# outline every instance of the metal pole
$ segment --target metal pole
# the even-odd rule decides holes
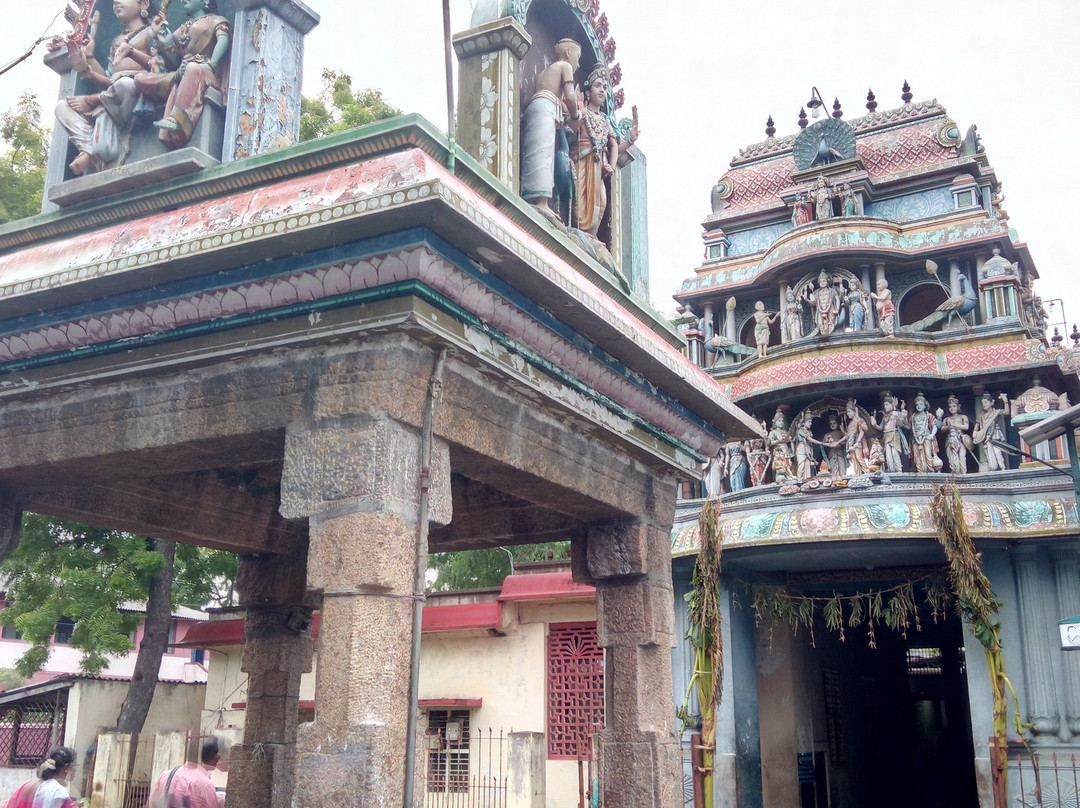
[[[447,128],[449,151],[447,162],[447,168],[453,173],[456,160],[455,156],[456,144],[453,74],[452,69],[453,60],[450,21],[449,0],[443,0],[444,54],[448,121]]]

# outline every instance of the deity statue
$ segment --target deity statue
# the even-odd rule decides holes
[[[919,393],[914,400],[915,412],[910,419],[912,438],[912,457],[916,471],[923,473],[940,472],[943,464],[940,458],[937,438],[940,422],[940,416],[930,413],[928,409],[928,403],[923,394]]]
[[[772,426],[767,437],[767,444],[771,452],[774,482],[781,483],[786,482],[791,475],[792,471],[791,467],[792,455],[790,444],[791,437],[787,429],[784,415],[782,411],[777,409],[772,422]]]
[[[808,286],[804,293],[804,299],[812,308],[816,325],[815,333],[825,336],[831,335],[835,330],[841,309],[842,299],[838,289],[831,285],[826,271],[822,269],[818,277],[818,288],[812,291]]]
[[[976,420],[972,435],[973,443],[979,446],[979,472],[1007,470],[1007,462],[1003,449],[993,442],[1005,442],[1005,426],[1006,410],[1009,406],[1008,396],[1004,393],[999,395],[1006,409],[995,408],[993,397],[988,393],[984,393],[981,398],[982,412]]]
[[[787,334],[788,341],[794,341],[800,339],[804,336],[801,304],[796,297],[794,290],[789,288],[786,293],[786,301],[783,312],[782,324]]]
[[[796,196],[793,205],[792,220],[792,225],[796,227],[806,224],[813,220],[812,204],[805,193],[800,192]]]
[[[848,463],[845,445],[845,432],[840,428],[838,415],[830,412],[828,418],[829,429],[825,434],[821,442],[826,449],[827,462],[830,476],[833,480],[841,479],[846,472]]]
[[[574,39],[560,39],[555,46],[555,61],[537,75],[533,96],[526,107],[523,119],[522,142],[521,196],[547,214],[552,214],[550,203],[555,187],[556,140],[558,131],[563,125],[565,114],[572,123],[581,119],[573,76],[579,65],[581,46]]]
[[[753,316],[755,322],[754,331],[754,335],[759,358],[766,356],[770,340],[770,325],[776,322],[781,315],[777,313],[766,312],[762,301],[755,302],[755,312]]]
[[[718,497],[722,494],[722,484],[726,471],[726,453],[722,446],[717,454],[707,461],[703,469],[703,480],[705,489],[704,496],[711,498]]]
[[[815,216],[815,220],[824,220],[832,217],[832,191],[826,178],[820,174],[814,186],[809,193],[810,197],[814,204]]]
[[[877,291],[869,294],[874,301],[878,322],[882,333],[887,336],[895,335],[896,325],[895,307],[892,301],[892,293],[888,286],[888,282],[882,278],[877,281],[876,287]]]
[[[950,472],[954,474],[966,474],[968,470],[967,465],[967,456],[974,456],[974,447],[971,438],[967,433],[970,429],[970,422],[967,416],[959,410],[960,403],[956,396],[950,395],[947,401],[949,415],[942,419],[940,409],[937,416],[941,421],[940,431],[945,437],[945,450]]]
[[[733,493],[743,490],[747,487],[749,479],[749,465],[745,447],[742,442],[729,442],[727,446],[727,474],[729,490]]]
[[[1032,385],[1019,396],[1011,401],[1010,410],[1013,418],[1023,414],[1049,413],[1068,408],[1069,402],[1067,393],[1058,394],[1041,385],[1041,377],[1035,376]]]
[[[881,441],[876,437],[872,439],[867,456],[867,472],[872,473],[881,470],[885,464],[884,453]]]
[[[72,65],[78,74],[101,90],[95,94],[71,96],[61,100],[56,107],[56,119],[78,151],[78,156],[68,165],[73,175],[79,176],[91,168],[100,171],[121,165],[128,157],[135,118],[134,112],[139,95],[133,76],[150,68],[152,37],[149,21],[156,10],[151,0],[114,0],[112,6],[123,31],[111,43],[107,65],[103,67],[94,56],[96,24],[92,24],[89,42],[83,46],[71,39],[66,42]]]
[[[821,445],[821,441],[814,439],[812,433],[813,416],[807,413],[800,423],[796,425],[793,436],[795,447],[795,457],[796,477],[801,482],[805,482],[817,475],[817,464],[815,458],[815,445]]]
[[[902,463],[903,456],[908,453],[908,441],[904,430],[907,426],[907,419],[906,402],[901,402],[898,410],[896,398],[886,393],[883,400],[883,410],[880,414],[880,423],[871,414],[871,425],[882,430],[882,444],[885,470],[889,473],[898,473],[903,470]]]
[[[756,438],[750,441],[748,455],[750,482],[755,487],[764,484],[769,466],[770,454],[764,439]]]
[[[151,23],[157,49],[167,70],[163,72],[144,72],[135,77],[136,85],[146,98],[165,102],[164,116],[153,123],[159,129],[158,138],[170,148],[180,148],[188,142],[201,115],[206,93],[211,88],[227,88],[228,53],[231,40],[231,28],[227,19],[217,14],[216,0],[180,0],[188,19],[173,33],[162,15],[157,15]]]
[[[849,324],[852,331],[857,332],[864,329],[866,315],[866,295],[858,279],[850,279],[847,283],[848,290],[847,303],[849,314]]]
[[[637,108],[633,107],[633,121],[628,141],[620,141],[602,109],[608,90],[608,69],[599,62],[588,75],[585,90],[585,107],[580,120],[572,123],[577,135],[571,149],[571,155],[574,162],[577,200],[577,228],[596,238],[608,204],[606,181],[614,172],[619,155],[635,142],[638,136]]]
[[[845,183],[840,188],[840,192],[842,208],[842,215],[846,217],[857,215],[857,201],[853,190],[849,184]]]
[[[849,465],[855,475],[865,474],[870,471],[867,455],[867,438],[868,424],[858,411],[857,405],[854,399],[849,399],[846,406],[844,426],[845,446]]]

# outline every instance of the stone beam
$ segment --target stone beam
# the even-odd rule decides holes
[[[276,476],[268,480],[257,473],[248,474],[230,469],[117,480],[107,483],[90,482],[56,488],[31,490],[23,493],[24,508],[33,512],[185,543],[244,553],[285,553],[291,551],[305,526],[287,522],[279,512],[279,496]]]
[[[575,535],[582,535],[585,528],[583,524],[548,507],[539,505],[454,474],[451,485],[453,516],[450,525],[432,530],[429,537],[429,552],[444,552],[495,547],[509,545],[566,540]]]

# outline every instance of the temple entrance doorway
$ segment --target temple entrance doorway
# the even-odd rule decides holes
[[[865,628],[848,629],[844,642],[822,625],[816,630],[816,647],[808,649],[808,686],[813,688],[814,764],[800,767],[800,803],[803,808],[846,806],[850,808],[907,808],[914,805],[930,808],[977,808],[978,802],[961,620],[951,615],[945,620],[924,620],[920,632],[911,627],[906,637],[881,625],[876,629],[872,648]],[[970,662],[982,664],[981,657]]]

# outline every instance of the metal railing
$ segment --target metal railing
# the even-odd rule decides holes
[[[1061,755],[1053,752],[1049,757],[1036,753],[1032,754],[1016,753],[1012,756],[1010,778],[1015,775],[1020,794],[1015,797],[1015,804],[1021,808],[1077,808],[1080,797],[1080,768],[1075,754]]]
[[[493,730],[466,730],[448,733],[442,728],[427,734],[421,751],[426,775],[424,808],[505,808],[507,802],[508,738],[501,730],[497,733]]]
[[[51,747],[64,737],[66,712],[66,692],[62,698],[48,697],[33,701],[21,701],[9,707],[0,708],[0,749],[4,757],[4,765],[12,767],[35,767],[44,760]]]

